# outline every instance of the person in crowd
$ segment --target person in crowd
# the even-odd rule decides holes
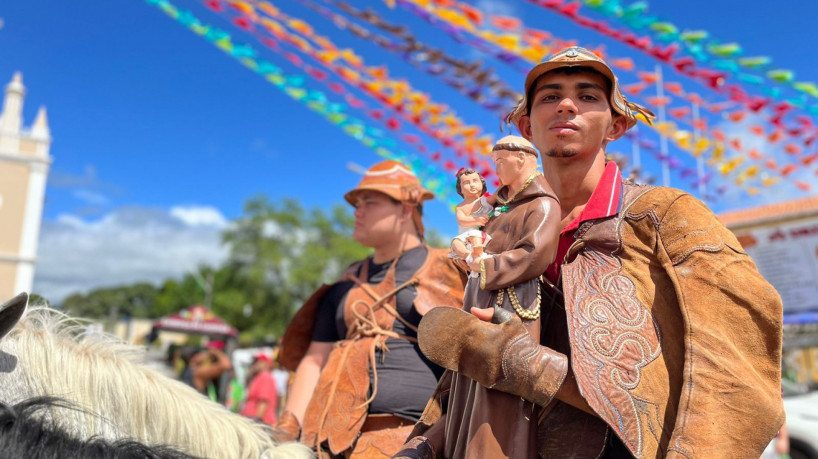
[[[272,358],[263,352],[259,352],[254,358],[249,370],[248,379],[249,380],[247,397],[241,412],[242,415],[252,418],[271,425],[276,424],[276,415],[278,408],[278,395],[277,386],[271,372],[272,368]]]
[[[191,385],[198,391],[207,396],[216,403],[219,399],[219,380],[222,374],[232,369],[232,364],[229,358],[224,352],[224,341],[212,340],[207,345],[205,349],[195,353],[192,357],[189,358],[187,366],[183,372],[181,379]]]

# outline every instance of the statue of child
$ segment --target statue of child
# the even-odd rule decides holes
[[[492,195],[486,196],[487,187],[485,180],[475,169],[461,168],[456,175],[457,179],[456,190],[465,200],[456,206],[456,217],[459,226],[458,235],[452,240],[451,247],[454,257],[464,259],[468,263],[481,259],[484,255],[483,248],[491,237],[480,229],[488,222],[490,214],[494,208],[496,197]]]

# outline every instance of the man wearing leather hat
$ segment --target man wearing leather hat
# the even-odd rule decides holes
[[[538,455],[546,458],[593,457],[757,458],[784,421],[780,392],[781,371],[782,303],[778,293],[764,280],[735,237],[703,203],[686,193],[672,188],[638,185],[623,179],[616,163],[605,159],[607,145],[623,136],[638,120],[650,121],[651,111],[627,101],[609,64],[587,49],[573,47],[560,51],[532,69],[525,81],[524,97],[507,119],[540,150],[544,175],[559,200],[562,227],[556,258],[542,276],[546,283],[541,304],[542,331],[539,342],[529,336],[518,317],[491,310],[432,310],[419,325],[419,344],[433,362],[468,376],[488,388],[519,396],[539,407]],[[449,431],[437,423],[453,403],[440,387],[399,457],[443,457],[439,436],[448,441]],[[464,457],[480,457],[477,450]]]
[[[305,303],[289,325],[282,340],[278,362],[295,374],[285,411],[275,429],[280,441],[297,439],[330,457],[387,458],[397,452],[419,417],[443,370],[424,357],[417,345],[417,326],[423,314],[438,306],[461,308],[465,278],[448,259],[447,250],[426,247],[423,236],[422,203],[434,197],[407,167],[390,159],[368,169],[359,184],[343,197],[355,208],[353,238],[362,245],[374,249],[371,257],[351,265],[336,283],[323,286]]]

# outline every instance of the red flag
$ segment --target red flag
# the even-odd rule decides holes
[[[572,18],[577,18],[579,9],[581,5],[579,2],[573,2],[565,5],[559,8],[559,12],[563,14]]]
[[[781,168],[780,172],[783,177],[787,176],[799,168],[797,166],[793,164],[789,164]]]
[[[742,149],[742,145],[740,139],[736,138],[735,138],[730,141],[730,145],[735,149],[741,151]]]
[[[664,87],[672,94],[677,96],[681,96],[685,93],[680,83],[672,82],[666,82],[668,83],[664,83]]]
[[[808,166],[812,164],[817,158],[818,160],[818,153],[812,155],[806,156],[801,159],[801,163],[806,166]]]
[[[660,107],[668,105],[671,101],[671,97],[650,97],[646,100],[648,100],[649,104],[653,106]]]
[[[249,31],[253,30],[253,27],[252,22],[245,17],[241,16],[234,18],[233,23],[238,27],[243,30]]]
[[[420,138],[418,135],[412,134],[403,134],[401,137],[403,140],[409,143],[415,144],[420,142]],[[439,157],[439,153],[437,153],[438,155]]]
[[[463,14],[473,23],[476,25],[483,25],[483,15],[481,11],[469,5],[461,3],[458,6]]]
[[[687,99],[692,103],[696,104],[697,105],[704,105],[704,102],[702,98],[696,93],[688,93],[687,95]]]
[[[802,150],[798,145],[790,143],[785,146],[785,150],[787,154],[793,155],[797,155],[801,154]]]
[[[388,127],[392,130],[398,130],[401,126],[400,122],[396,119],[392,117],[391,117],[386,120],[387,127]]]
[[[321,70],[313,67],[308,67],[307,71],[310,75],[320,81],[323,81],[327,79],[327,74]]]
[[[626,94],[633,95],[638,95],[648,86],[644,83],[636,83],[631,85],[623,86],[622,88]]]
[[[633,71],[635,67],[634,62],[629,58],[622,58],[620,59],[614,59],[610,60],[611,65],[617,68],[622,69],[628,71]]]
[[[650,72],[638,72],[638,77],[644,82],[650,84],[652,84],[658,81],[658,76],[656,73]]]
[[[681,107],[677,108],[669,109],[668,112],[675,118],[682,118],[686,116],[690,113],[691,109],[687,107]]]
[[[491,17],[491,21],[494,26],[502,30],[507,31],[514,31],[519,30],[522,26],[521,20],[513,17],[509,17],[503,16],[495,15]]]
[[[674,43],[663,49],[658,45],[654,47],[650,50],[650,54],[663,62],[670,63],[671,59],[678,49],[678,46]]]

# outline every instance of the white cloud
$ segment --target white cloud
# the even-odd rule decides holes
[[[42,225],[33,291],[58,304],[68,295],[77,291],[86,292],[95,288],[122,285],[143,281],[157,283],[169,277],[178,277],[202,263],[213,265],[219,264],[227,257],[228,248],[221,243],[221,234],[228,222],[217,209],[206,207],[175,207],[169,211],[142,207],[119,208],[97,220],[87,220],[75,215],[60,215],[55,221],[44,221]]]
[[[170,214],[190,226],[212,226],[218,228],[222,228],[226,227],[228,222],[220,212],[216,209],[211,207],[191,206],[187,207],[177,206],[170,209]]]

